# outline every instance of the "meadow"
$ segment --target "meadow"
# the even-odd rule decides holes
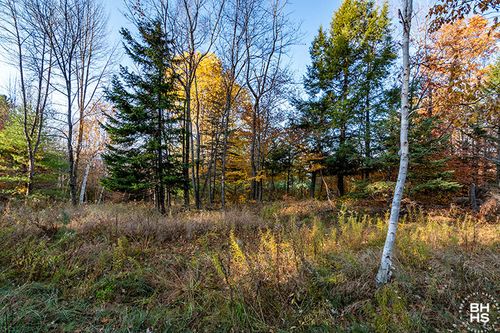
[[[406,206],[399,226],[395,258],[396,270],[392,282],[381,288],[375,286],[375,277],[386,233],[387,212],[381,210],[359,209],[353,201],[329,202],[310,200],[237,207],[224,211],[177,211],[165,216],[142,204],[111,204],[74,207],[59,203],[49,208],[43,203],[10,204],[4,208],[0,222],[0,332],[10,332],[445,332],[462,331],[459,309],[460,301],[472,292],[480,291],[495,295],[499,292],[500,261],[499,224],[484,221],[458,208],[425,210],[412,205]]]

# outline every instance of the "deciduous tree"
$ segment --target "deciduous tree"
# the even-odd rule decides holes
[[[408,168],[409,158],[409,148],[408,133],[410,105],[409,96],[410,74],[410,35],[413,5],[412,0],[404,0],[402,4],[402,10],[399,11],[403,30],[402,49],[402,62],[403,70],[401,94],[401,114],[400,137],[400,163],[397,182],[395,187],[390,216],[387,234],[382,254],[381,261],[376,278],[377,285],[382,285],[388,283],[392,275],[393,265],[393,251],[395,243],[401,205]]]

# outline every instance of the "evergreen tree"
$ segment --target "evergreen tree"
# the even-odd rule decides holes
[[[312,62],[305,79],[305,87],[311,97],[302,118],[308,118],[319,111],[324,122],[316,123],[323,131],[324,136],[331,138],[328,157],[324,160],[329,172],[337,175],[339,195],[345,194],[344,176],[358,172],[362,165],[367,174],[370,167],[372,156],[372,122],[379,117],[375,114],[381,109],[373,107],[374,100],[380,100],[384,80],[388,75],[388,71],[395,56],[393,43],[390,37],[388,11],[386,3],[381,9],[377,8],[372,0],[345,0],[333,17],[328,34],[321,27],[313,43],[310,51]]]
[[[450,144],[450,136],[440,131],[442,123],[438,117],[430,115],[427,109],[419,108],[419,112],[412,112],[409,116],[409,143],[412,148],[410,154],[408,175],[407,179],[410,184],[408,191],[413,197],[423,193],[422,199],[428,198],[428,195],[437,191],[447,194],[460,188],[459,184],[453,181],[453,172],[447,168],[448,159],[446,152]],[[374,166],[379,170],[384,171],[386,180],[391,181],[396,177],[395,173],[399,160],[399,112],[400,106],[399,93],[400,87],[395,87],[387,92],[384,104],[387,110],[386,118],[377,123],[375,135],[379,143],[380,151],[374,161]],[[411,100],[418,100],[414,96],[423,90],[422,80],[415,80],[410,87],[410,106],[413,111],[417,107],[411,104]],[[431,197],[434,202],[438,199],[435,195]]]
[[[332,132],[330,129],[331,119],[330,115],[327,109],[327,104],[323,99],[306,101],[295,100],[294,105],[298,112],[296,119],[291,119],[290,124],[291,130],[298,133],[297,137],[301,138],[302,153],[305,158],[305,166],[310,174],[310,187],[309,192],[311,198],[315,198],[317,177],[320,170],[324,168],[327,160],[332,153],[331,141],[333,141]]]
[[[165,200],[169,203],[171,194],[181,182],[181,165],[178,154],[181,135],[179,105],[174,84],[175,77],[170,72],[174,59],[171,50],[171,41],[167,39],[166,34],[159,20],[143,20],[137,23],[139,36],[135,39],[128,30],[122,28],[121,33],[124,40],[124,46],[126,53],[137,66],[137,72],[132,72],[122,66],[120,70],[120,77],[113,77],[111,89],[107,92],[108,99],[114,104],[115,113],[108,116],[107,122],[104,126],[111,139],[104,157],[109,175],[102,181],[106,188],[144,197],[153,188],[156,207],[161,213],[165,213]]]
[[[23,126],[24,117],[21,110],[11,105],[5,96],[0,96],[0,194],[7,194],[11,196],[17,196],[25,193],[28,180],[27,173],[29,162],[28,157],[25,153],[26,145]],[[64,156],[57,141],[51,140],[51,137],[42,132],[40,148],[35,156],[35,165],[36,171],[35,175],[36,185],[34,189],[37,195],[62,198],[64,194],[56,185],[58,179],[68,167]]]
[[[363,136],[361,147],[361,151],[363,151],[363,160],[362,164],[363,178],[369,178],[370,171],[377,169],[377,154],[380,150],[380,143],[374,135],[373,127],[386,119],[388,112],[387,97],[390,101],[391,90],[384,90],[384,85],[385,81],[388,77],[393,62],[397,56],[395,52],[395,46],[391,36],[390,25],[390,21],[388,15],[388,4],[384,3],[380,10],[374,8],[374,2],[368,1],[363,4],[367,13],[362,19],[363,33],[361,43],[361,63],[360,67],[361,77],[360,83],[357,87],[357,100],[360,101],[358,117],[361,125]]]

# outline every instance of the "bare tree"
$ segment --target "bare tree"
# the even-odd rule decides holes
[[[296,36],[293,30],[293,26],[289,20],[285,8],[287,4],[286,0],[274,0],[269,3],[257,0],[252,3],[254,13],[246,31],[245,40],[245,50],[248,63],[246,67],[246,85],[253,98],[253,104],[251,130],[252,131],[250,152],[252,176],[252,199],[261,201],[263,188],[262,175],[262,168],[264,155],[262,145],[266,135],[273,105],[273,101],[283,85],[287,83],[289,78],[283,67],[286,54],[290,46],[296,42]]]
[[[222,130],[218,133],[222,136],[221,168],[221,204],[223,209],[225,207],[226,179],[226,169],[229,139],[229,126],[231,119],[231,115],[234,103],[244,86],[236,84],[242,77],[243,72],[248,62],[245,50],[245,38],[254,10],[252,1],[236,0],[229,0],[223,14],[222,34],[217,43],[217,51],[223,67],[223,82],[225,98],[225,102],[220,123]],[[213,163],[214,174],[215,176],[217,148],[211,153],[215,160],[210,164],[209,171]]]
[[[403,0],[403,11],[399,12],[403,30],[402,50],[403,58],[403,72],[401,94],[401,114],[400,137],[400,162],[399,171],[392,204],[388,230],[379,268],[376,279],[376,284],[381,285],[386,284],[391,278],[393,266],[392,260],[393,256],[393,250],[396,238],[396,234],[399,218],[401,202],[403,196],[405,183],[408,169],[409,155],[408,133],[410,104],[409,99],[410,67],[410,58],[409,54],[410,34],[412,15],[412,0]]]
[[[184,90],[184,136],[183,149],[184,205],[189,207],[189,166],[191,162],[191,172],[196,208],[201,209],[200,182],[200,154],[201,146],[200,141],[199,118],[195,119],[197,142],[196,148],[194,142],[192,112],[192,89],[195,79],[197,70],[201,62],[210,52],[218,36],[225,0],[179,0],[171,12],[170,17],[175,50],[180,59],[178,71],[179,82]]]
[[[107,76],[112,60],[115,51],[109,47],[105,40],[106,36],[106,18],[103,6],[93,0],[86,0],[82,2],[83,9],[82,14],[83,23],[81,34],[77,48],[77,56],[74,62],[74,66],[76,77],[76,89],[77,115],[78,129],[76,134],[75,159],[75,174],[77,174],[80,164],[84,136],[90,134],[85,132],[87,128],[92,127],[92,124],[86,125],[88,116],[91,124],[100,115],[95,113],[102,113],[99,107],[99,101],[102,97],[100,93],[103,82]],[[85,193],[84,187],[86,183],[82,179],[82,187],[79,193]],[[89,165],[88,163],[84,176],[88,175]]]
[[[27,151],[28,160],[26,192],[27,197],[32,193],[34,184],[35,166],[36,155],[40,147],[48,100],[51,91],[50,87],[52,67],[52,52],[49,46],[47,36],[41,32],[36,23],[31,21],[27,9],[28,1],[1,0],[0,5],[0,36],[7,42],[1,44],[5,52],[12,57],[12,63],[18,72],[21,101],[19,106],[22,111],[23,128]]]
[[[47,38],[49,46],[57,68],[58,80],[54,84],[55,90],[64,96],[66,110],[64,116],[67,129],[63,134],[67,147],[69,184],[71,201],[74,206],[78,203],[77,189],[78,169],[83,133],[85,113],[98,91],[111,59],[110,53],[104,42],[106,35],[105,24],[106,20],[102,6],[93,0],[32,0],[29,6],[30,14],[40,27]]]

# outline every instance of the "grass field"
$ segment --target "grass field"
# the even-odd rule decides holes
[[[326,202],[304,201],[265,205],[261,207],[242,207],[224,212],[177,212],[165,218],[140,205],[116,205],[86,206],[76,209],[64,206],[43,209],[28,205],[11,205],[4,210],[0,224],[0,332],[409,332],[460,332],[459,304],[462,298],[477,290],[498,296],[500,269],[500,226],[480,221],[460,210],[430,211],[408,208],[399,228],[394,282],[377,290],[374,280],[385,236],[387,219],[385,213],[362,212],[345,205],[331,206]]]

